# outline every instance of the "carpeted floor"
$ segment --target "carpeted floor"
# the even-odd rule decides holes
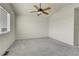
[[[44,38],[40,39],[42,38],[38,39],[28,39],[16,40],[12,46],[8,49],[10,51],[8,55],[6,56],[79,56],[79,47],[71,46],[61,42],[53,39]]]

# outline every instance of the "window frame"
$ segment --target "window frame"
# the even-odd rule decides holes
[[[7,28],[6,26],[7,30],[3,32],[2,32],[0,27],[0,34],[5,34],[9,32],[10,32],[10,14],[5,8],[0,5],[0,9],[1,7],[6,13],[7,11]]]

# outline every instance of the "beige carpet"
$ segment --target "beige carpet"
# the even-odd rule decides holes
[[[79,48],[78,47],[74,47],[61,42],[53,39],[43,38],[44,39],[39,38],[41,39],[23,39],[25,40],[21,39],[23,40],[18,40],[14,42],[14,43],[8,50],[10,51],[8,55],[9,56],[79,56]]]

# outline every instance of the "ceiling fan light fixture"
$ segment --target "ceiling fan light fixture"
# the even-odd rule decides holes
[[[40,11],[38,12],[37,13],[37,14],[41,14],[43,12]]]
[[[38,16],[42,14],[42,12],[40,11],[38,12],[37,13]]]

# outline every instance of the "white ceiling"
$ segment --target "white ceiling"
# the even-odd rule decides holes
[[[34,16],[38,15],[34,13],[30,13],[30,11],[37,10],[32,6],[35,5],[39,6],[39,4],[37,3],[13,3],[12,5],[14,10],[17,16],[18,15],[36,15]],[[41,16],[48,17],[52,14],[53,14],[62,8],[68,5],[71,5],[67,3],[42,3],[42,8],[48,7],[48,6],[52,8],[51,10],[47,11],[48,13],[49,11],[49,15],[48,16],[44,15]]]

